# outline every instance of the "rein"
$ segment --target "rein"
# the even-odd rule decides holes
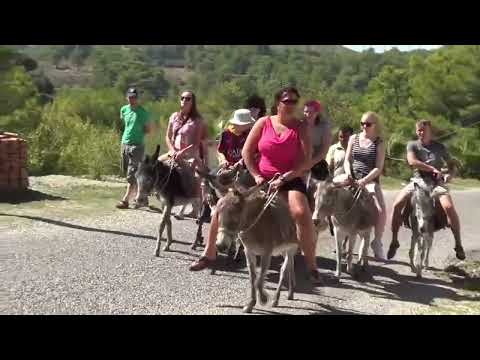
[[[345,212],[339,213],[335,213],[334,217],[335,216],[345,217],[346,216],[352,211],[355,206],[357,202],[360,197],[361,193],[363,192],[363,188],[362,187],[358,187],[356,191],[355,190],[354,198],[353,202],[349,210]]]
[[[256,225],[267,209],[276,197],[279,191],[279,189],[275,190],[272,194],[271,191],[271,185],[280,175],[281,174],[276,174],[268,183],[269,185],[267,193],[268,195],[266,202],[262,209],[254,220],[251,225],[246,228],[247,229],[240,230],[239,234],[241,235],[249,231]]]

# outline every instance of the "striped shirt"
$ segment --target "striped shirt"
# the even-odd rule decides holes
[[[367,147],[361,147],[359,141],[359,135],[357,134],[354,139],[352,150],[352,154],[353,164],[352,162],[353,173],[356,179],[361,179],[365,177],[376,167],[377,151],[378,146],[382,140],[379,137]],[[374,181],[378,183],[380,178],[376,178]]]

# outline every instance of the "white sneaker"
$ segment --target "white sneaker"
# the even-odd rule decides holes
[[[375,240],[371,243],[371,247],[374,253],[374,257],[378,260],[383,261],[385,261],[385,256],[383,248],[383,243],[382,245],[381,241],[375,241]]]

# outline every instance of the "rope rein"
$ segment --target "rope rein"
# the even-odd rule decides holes
[[[276,197],[280,189],[276,189],[272,194],[271,191],[272,185],[271,185],[280,175],[281,174],[276,174],[268,183],[269,185],[267,193],[268,195],[266,202],[259,214],[257,216],[252,223],[252,224],[245,229],[240,231],[238,235],[241,235],[249,231],[256,225],[267,209]]]

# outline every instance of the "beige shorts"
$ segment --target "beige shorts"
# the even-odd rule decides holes
[[[405,194],[409,195],[413,193],[415,189],[414,182],[415,182],[422,186],[423,185],[425,187],[429,185],[423,181],[423,179],[412,178],[410,182],[404,189]],[[440,184],[442,185],[437,185],[433,190],[433,196],[438,196],[447,195],[451,192],[446,184]]]

